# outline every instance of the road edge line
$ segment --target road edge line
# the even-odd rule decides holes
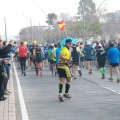
[[[93,81],[88,79],[84,77],[80,77],[86,80],[95,84],[98,85],[98,86],[110,91],[116,93],[116,94],[120,95],[120,92],[114,90],[105,86]]]
[[[25,102],[22,90],[20,82],[16,68],[14,63],[13,61],[13,66],[15,74],[17,85],[19,97],[20,104],[22,117],[22,120],[29,120],[28,114],[27,111]]]

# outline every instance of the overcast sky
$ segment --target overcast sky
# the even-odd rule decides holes
[[[52,13],[52,12],[57,14],[58,15],[63,12],[67,13],[73,16],[76,15],[78,6],[78,4],[80,0],[0,0],[0,35],[3,35],[4,33],[4,17],[6,18],[7,32],[8,36],[18,35],[19,31],[22,27],[30,26],[30,17],[32,21],[33,26],[34,25],[39,25],[39,22],[41,25],[45,25],[45,21],[46,19],[45,15],[49,14],[47,13]],[[106,0],[106,2],[101,6],[103,7],[105,6],[109,12],[112,11],[119,10],[120,8],[120,4],[119,6],[120,1],[118,0]],[[96,3],[98,7],[103,0],[93,0],[96,2]],[[37,4],[38,2],[38,6]]]

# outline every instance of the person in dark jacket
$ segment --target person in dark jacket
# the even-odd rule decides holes
[[[74,73],[74,79],[78,79],[77,78],[76,72],[78,71],[79,75],[82,76],[82,73],[79,66],[79,65],[80,51],[77,45],[75,44],[74,43],[72,48],[71,55],[73,60],[72,63],[72,76]]]
[[[110,67],[110,76],[109,80],[113,80],[112,76],[113,70],[114,67],[115,69],[115,70],[117,74],[117,82],[118,84],[120,80],[119,75],[119,71],[118,67],[119,65],[119,61],[120,53],[118,49],[114,47],[114,43],[110,43],[110,49],[108,50],[107,57],[109,59]]]
[[[89,42],[87,42],[86,45],[83,50],[83,54],[85,55],[85,59],[87,67],[85,67],[89,70],[89,74],[92,74],[92,61],[94,58],[94,51],[92,47],[91,47]]]
[[[105,67],[106,57],[106,53],[102,48],[101,46],[98,46],[98,50],[96,54],[97,60],[98,65],[101,73],[102,75],[101,79],[104,79],[105,77]]]
[[[14,41],[10,41],[10,42],[4,49],[3,47],[3,43],[4,42],[0,41],[0,101],[4,101],[6,98],[4,96],[4,89],[3,88],[4,84],[4,80],[3,82],[4,78],[3,73],[4,73],[3,69],[5,64],[9,64],[10,62],[10,60],[6,58],[7,59],[3,58],[9,53],[11,49],[13,44],[14,44]]]

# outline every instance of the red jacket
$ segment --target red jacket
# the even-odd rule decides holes
[[[27,52],[28,50],[26,46],[25,45],[21,45],[18,47],[19,53],[19,57],[26,57],[27,56]]]

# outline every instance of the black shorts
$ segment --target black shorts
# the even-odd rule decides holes
[[[114,63],[116,64],[110,63],[110,66],[115,67],[119,66],[119,63]]]
[[[80,62],[84,62],[84,57],[81,57],[80,60]]]
[[[49,64],[50,63],[50,59],[48,59]]]
[[[50,64],[56,64],[56,61],[50,60],[49,59]]]
[[[42,58],[42,60],[45,60],[45,58]]]
[[[42,62],[42,59],[35,59],[35,62],[40,63],[38,62]]]
[[[26,57],[19,57],[19,61],[22,62],[26,62]]]
[[[18,56],[18,52],[17,54],[16,52],[14,57],[17,57]]]
[[[30,61],[33,61],[34,59],[34,57],[30,56]]]
[[[63,78],[61,77],[68,79],[66,78],[71,78],[71,74],[69,68],[65,65],[63,66],[57,66],[57,72],[59,76],[59,78]]]
[[[26,56],[26,59],[29,59],[29,56]]]
[[[20,57],[18,55],[17,57],[17,61],[20,61]]]
[[[104,62],[98,61],[97,61],[99,68],[101,68],[105,67],[105,60]]]
[[[79,62],[72,61],[72,65],[74,65],[79,66]]]
[[[87,61],[92,61],[94,59],[84,59]]]

